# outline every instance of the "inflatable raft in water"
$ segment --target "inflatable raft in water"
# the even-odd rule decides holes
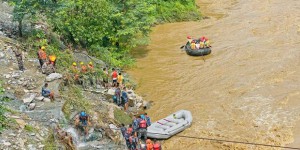
[[[147,129],[147,137],[159,139],[167,139],[176,134],[191,126],[192,120],[192,115],[190,111],[185,110],[181,110],[179,111],[174,113],[166,117],[151,124]]]
[[[211,50],[208,46],[208,48],[194,49],[196,50],[190,49],[192,48],[188,45],[185,45],[185,50],[188,55],[193,56],[202,56],[207,55],[211,53]]]

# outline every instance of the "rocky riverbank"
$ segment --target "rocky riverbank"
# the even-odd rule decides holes
[[[77,149],[125,149],[124,141],[118,128],[123,121],[131,122],[130,116],[137,113],[150,106],[150,103],[146,102],[139,95],[135,94],[133,90],[128,90],[129,98],[129,111],[125,113],[122,108],[112,103],[112,96],[114,93],[114,89],[107,89],[99,85],[86,91],[77,85],[64,85],[63,74],[57,73],[51,74],[47,76],[41,73],[38,60],[29,56],[26,51],[23,51],[23,58],[25,71],[19,71],[17,61],[13,49],[17,48],[14,40],[4,35],[0,35],[0,72],[1,86],[4,92],[1,95],[1,103],[8,111],[3,115],[12,121],[9,127],[1,131],[0,140],[1,149],[42,149],[65,148],[65,143],[59,138],[53,125],[57,126],[73,137],[74,144]],[[73,121],[74,117],[80,110],[76,110],[76,105],[83,105],[88,111],[92,119],[92,124],[88,138],[84,140],[77,133],[73,127]],[[47,98],[41,97],[41,88],[45,83],[49,83],[49,88],[56,94],[54,102]],[[75,54],[77,61],[90,61],[91,57],[80,54]],[[80,97],[77,101],[73,99],[74,89],[79,91]]]

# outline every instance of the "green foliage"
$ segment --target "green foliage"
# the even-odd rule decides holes
[[[44,146],[45,144],[44,150],[57,150],[58,148],[57,149],[57,144],[55,140],[54,133],[52,132],[50,132],[48,136],[43,142]],[[51,129],[50,131],[52,131]]]
[[[13,125],[14,122],[16,122],[12,119],[7,118],[5,114],[9,112],[11,113],[15,113],[14,111],[4,106],[4,102],[10,101],[10,99],[5,97],[3,97],[4,92],[5,92],[3,87],[2,86],[2,81],[0,81],[0,134],[5,128],[12,127]]]
[[[37,132],[37,129],[30,125],[25,125],[24,130],[26,130],[28,132]]]
[[[132,121],[130,116],[128,115],[123,111],[119,109],[116,109],[115,107],[114,112],[114,116],[116,120],[120,123],[122,123],[126,125],[129,125]]]
[[[151,31],[151,27],[156,23],[176,21],[193,20],[200,19],[200,14],[194,0],[175,0],[171,1],[165,0],[88,0],[63,0],[59,1],[29,0],[11,0],[15,6],[14,13],[14,19],[20,23],[22,22],[26,15],[36,21],[40,14],[47,17],[47,20],[53,31],[59,34],[64,43],[71,43],[78,48],[83,48],[87,50],[89,54],[97,57],[103,60],[111,66],[123,67],[132,65],[134,61],[129,53],[134,47],[147,44],[148,35]],[[34,30],[31,35],[36,38],[49,40],[47,44],[50,52],[58,53],[63,56],[60,60],[64,60],[70,56],[63,53],[59,53],[60,45],[59,40],[51,40],[51,36],[38,30]],[[61,62],[63,66],[71,63],[67,62]],[[35,38],[33,42],[37,42]]]
[[[61,96],[65,99],[65,102],[63,106],[62,110],[67,118],[69,118],[72,112],[75,111],[84,111],[89,112],[90,108],[91,108],[91,104],[85,99],[82,93],[81,89],[73,85],[74,86],[68,87],[70,88],[66,91],[63,91]]]
[[[195,3],[195,0],[173,0],[172,2],[168,1],[164,1],[160,0],[161,1],[154,2],[156,6],[156,14],[157,22],[167,22],[182,21],[197,20],[201,19],[201,16]]]

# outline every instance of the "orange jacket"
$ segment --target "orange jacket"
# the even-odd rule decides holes
[[[38,52],[39,59],[46,60],[44,59],[48,59],[47,58],[46,52],[40,49]]]
[[[153,144],[152,143],[148,143],[147,146],[147,150],[153,150]]]
[[[81,66],[81,71],[82,73],[86,73],[87,71],[87,67],[84,65]]]

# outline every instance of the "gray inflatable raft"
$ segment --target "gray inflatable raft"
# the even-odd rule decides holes
[[[190,111],[184,110],[180,110],[166,117],[151,124],[147,129],[147,137],[159,139],[167,139],[176,134],[191,126],[192,120],[192,115]]]

